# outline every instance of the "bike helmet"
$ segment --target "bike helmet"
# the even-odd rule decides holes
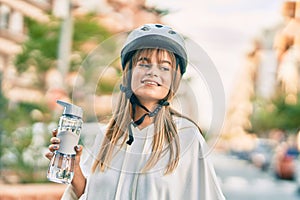
[[[184,41],[183,37],[176,32],[171,28],[167,26],[159,24],[146,24],[132,31],[129,35],[121,51],[121,60],[123,71],[126,64],[135,50],[147,48],[156,48],[165,49],[169,51],[174,53],[179,63],[181,75],[185,73],[187,64],[187,55]]]

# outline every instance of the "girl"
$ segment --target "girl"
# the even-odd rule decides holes
[[[147,24],[131,32],[121,52],[121,59],[123,71],[123,77],[118,101],[108,126],[97,135],[92,152],[80,164],[80,158],[83,146],[76,147],[77,155],[72,184],[67,187],[62,199],[103,199],[107,200],[118,199],[180,200],[185,199],[194,200],[221,200],[225,199],[219,186],[215,172],[209,158],[205,156],[206,148],[205,141],[201,134],[200,128],[191,120],[171,108],[170,104],[179,86],[182,75],[186,72],[187,56],[183,38],[176,32],[169,27],[158,24]],[[53,137],[49,148],[50,152],[46,155],[50,160],[53,151],[59,149],[59,138]],[[57,131],[53,131],[54,137]]]

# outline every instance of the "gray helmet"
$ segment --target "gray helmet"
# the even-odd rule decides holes
[[[185,73],[187,64],[187,55],[185,47],[184,39],[177,33],[169,27],[164,25],[158,24],[146,24],[134,30],[130,33],[122,49],[121,54],[122,69],[124,70],[126,63],[129,59],[135,50],[147,48],[156,48],[165,49],[175,54],[175,55],[178,60],[180,67],[181,74]]]

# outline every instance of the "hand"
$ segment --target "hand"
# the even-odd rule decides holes
[[[76,152],[74,168],[74,175],[73,179],[71,183],[73,185],[75,194],[79,197],[84,193],[86,183],[86,179],[84,176],[80,167],[80,158],[82,153],[83,147],[80,145],[78,145],[74,147],[74,149]],[[57,129],[56,129],[52,131],[52,136],[53,136],[50,140],[51,144],[49,146],[49,153],[48,151],[44,156],[50,160],[52,159],[54,155],[54,151],[58,150],[59,148],[60,140],[57,136]]]
[[[59,148],[60,140],[57,136],[57,129],[54,129],[52,132],[52,136],[54,136],[50,139],[50,143],[51,143],[48,148],[50,150],[45,155],[46,159],[47,157],[50,161],[54,155],[54,151],[58,150]],[[74,147],[74,149],[76,152],[75,162],[75,166],[78,165],[79,165],[80,159],[82,153],[83,147],[80,145],[78,145]]]
[[[54,155],[54,153],[53,152],[59,149],[60,140],[57,136],[56,138],[57,134],[57,129],[54,129],[52,132],[52,136],[54,136],[50,139],[50,143],[51,143],[48,148],[49,150],[50,151],[46,153],[45,155],[46,159],[47,157],[50,161]]]

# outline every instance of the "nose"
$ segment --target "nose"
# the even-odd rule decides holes
[[[147,70],[146,75],[148,76],[152,76],[150,77],[155,76],[157,77],[158,76],[158,72],[157,65],[151,65],[151,67]]]

